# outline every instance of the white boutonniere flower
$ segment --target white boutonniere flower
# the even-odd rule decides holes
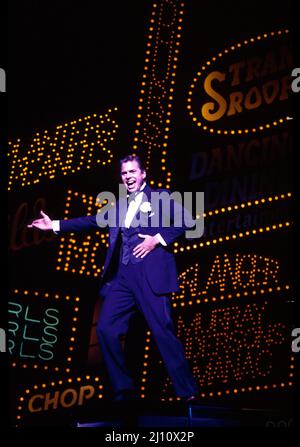
[[[152,211],[151,204],[150,202],[143,202],[140,207],[140,211],[144,213],[150,212]]]

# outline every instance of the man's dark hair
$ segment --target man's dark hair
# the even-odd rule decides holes
[[[131,161],[136,161],[139,165],[139,169],[140,167],[141,171],[145,171],[145,169],[142,161],[138,155],[128,155],[121,159],[120,160],[120,167],[121,169],[122,164]]]

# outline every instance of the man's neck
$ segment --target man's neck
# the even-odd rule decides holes
[[[139,189],[140,190],[135,191],[131,193],[128,192],[127,197],[134,197],[138,194],[143,191],[146,186],[146,182],[144,182]]]
[[[145,189],[146,183],[147,182],[143,182],[143,183],[140,188],[137,192],[143,191],[144,187]]]

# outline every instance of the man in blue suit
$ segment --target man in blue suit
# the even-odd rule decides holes
[[[164,225],[163,213],[160,209],[156,226],[151,226],[150,220],[153,215],[151,207],[151,195],[154,191],[145,183],[146,173],[138,156],[129,155],[120,161],[121,179],[127,190],[128,203],[122,205],[120,201],[116,203],[118,218],[116,224],[109,227],[109,246],[102,275],[100,292],[104,299],[97,327],[97,336],[109,374],[116,400],[129,400],[137,395],[135,385],[126,365],[120,337],[127,333],[130,317],[138,308],[144,316],[164,362],[177,396],[187,403],[196,399],[197,387],[184,354],[183,346],[175,334],[175,330],[171,315],[170,293],[179,291],[175,259],[169,248],[171,243],[186,231],[187,226]],[[66,232],[87,231],[91,229],[99,229],[99,221],[97,216],[87,216],[67,220],[53,221],[41,210],[42,218],[33,221],[29,227],[35,227],[44,230],[52,230],[56,232]],[[176,203],[171,203],[169,218],[173,221],[178,210]],[[179,212],[184,209],[180,207]]]

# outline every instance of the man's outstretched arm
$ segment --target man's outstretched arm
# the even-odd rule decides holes
[[[41,218],[34,220],[31,224],[27,225],[30,228],[37,228],[44,231],[51,230],[55,232],[83,232],[88,231],[95,228],[99,228],[96,220],[96,216],[86,216],[72,219],[64,220],[51,220],[48,215],[41,211]]]

